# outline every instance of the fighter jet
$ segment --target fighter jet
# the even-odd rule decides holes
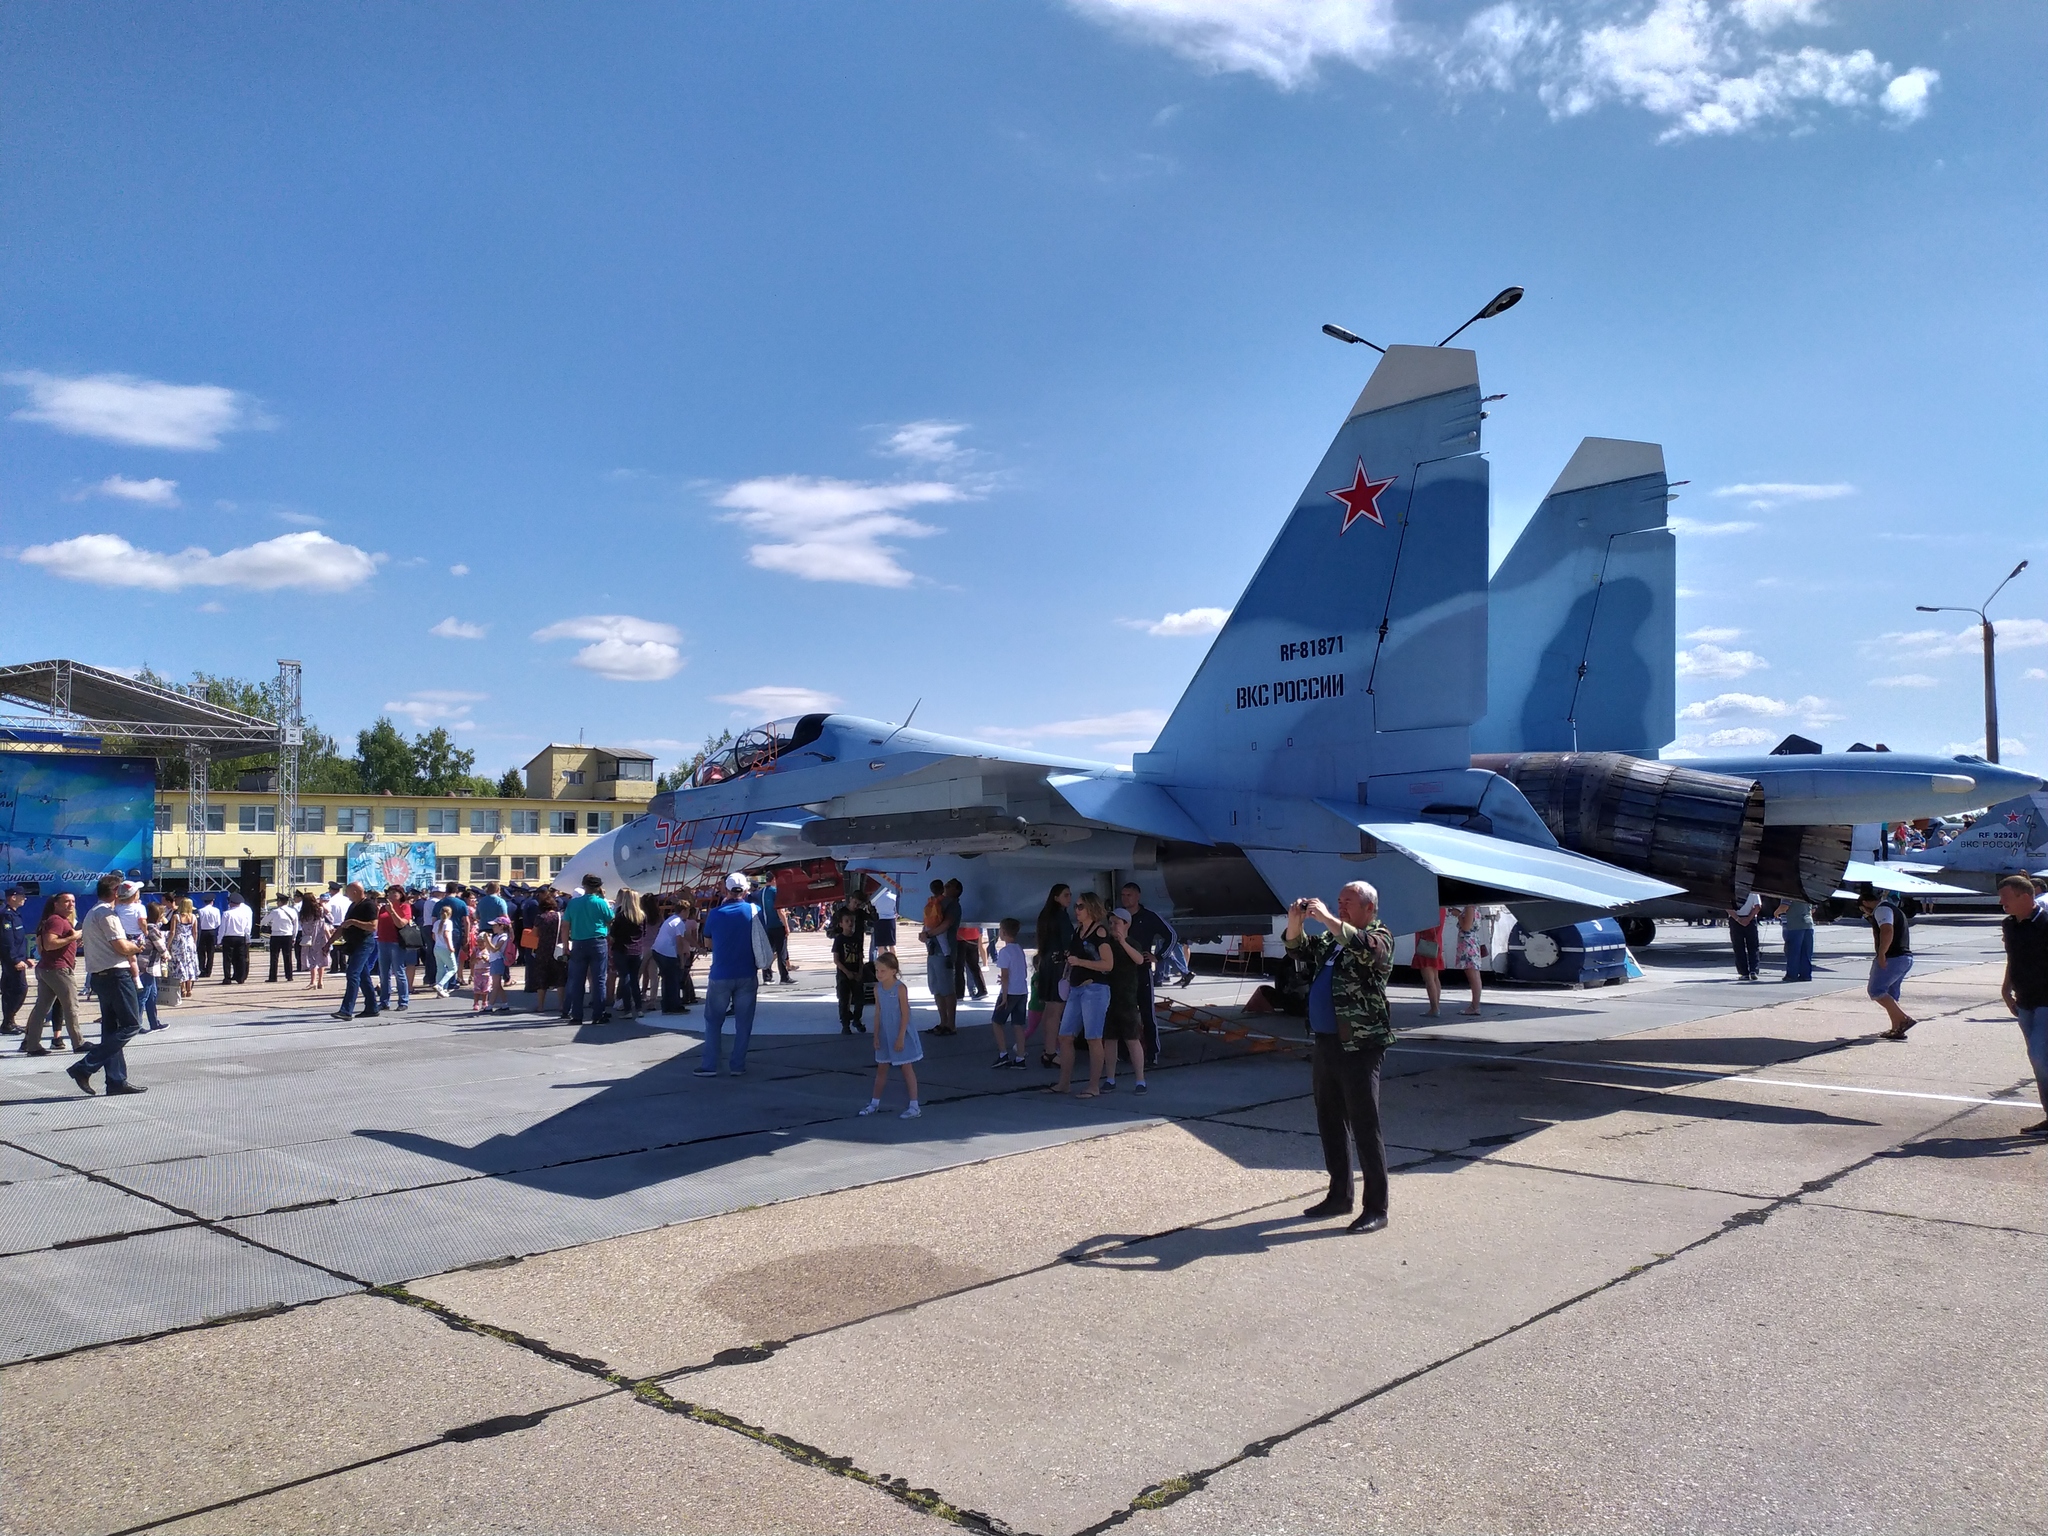
[[[1656,754],[1675,738],[1676,546],[1666,515],[1671,492],[1660,444],[1588,437],[1584,439],[1492,579],[1489,590],[1489,711],[1473,730],[1474,765],[1501,773],[1524,791],[1564,847],[1684,884],[1696,905],[1722,908],[1752,891],[1824,902],[1845,878],[1853,824],[1948,814],[2038,790],[2043,781],[1981,760],[1871,751],[1829,754],[1795,736],[1768,756],[1661,763]],[[1654,907],[1623,921],[1634,942],[1646,942]]]
[[[2009,874],[2048,874],[2048,794],[2034,793],[1992,806],[1956,837],[1942,846],[1883,858],[1852,858],[1843,875],[1848,886],[1866,883],[1898,893],[1925,896],[1994,896],[1999,878]],[[1856,852],[1873,851],[1884,830],[1881,826],[1857,827]]]
[[[757,871],[828,856],[850,869],[962,880],[969,917],[1033,916],[1054,881],[1108,893],[1129,878],[1190,937],[1265,930],[1291,899],[1364,878],[1379,888],[1383,918],[1398,932],[1433,925],[1439,905],[1481,900],[1509,905],[1526,926],[1540,929],[1679,891],[1675,884],[1566,851],[1521,793],[1502,776],[1471,766],[1471,726],[1486,710],[1488,462],[1479,454],[1482,412],[1475,353],[1448,347],[1390,346],[1375,369],[1155,743],[1128,768],[1014,750],[849,715],[814,714],[760,728],[612,835],[586,846],[556,878],[567,889],[591,871],[642,890],[690,888],[724,867]]]

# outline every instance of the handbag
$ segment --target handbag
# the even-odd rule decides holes
[[[538,927],[529,927],[522,930],[519,939],[519,946],[522,950],[533,951],[538,949]]]
[[[755,968],[761,970],[771,969],[775,962],[775,950],[766,932],[758,912],[751,925],[751,937]]]
[[[1440,959],[1440,945],[1437,939],[1418,936],[1415,942],[1415,958],[1420,959]]]
[[[422,947],[422,935],[420,927],[415,922],[405,922],[396,925],[397,940],[401,947],[409,949],[418,949]]]

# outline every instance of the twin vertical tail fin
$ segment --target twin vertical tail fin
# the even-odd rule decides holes
[[[1616,751],[1653,756],[1675,736],[1675,539],[1667,524],[1668,483],[1660,444],[1586,437],[1490,582],[1486,715],[1472,733],[1475,752]]]
[[[1133,760],[1138,775],[1181,784],[1353,799],[1367,774],[1465,761],[1464,731],[1484,708],[1489,466],[1479,454],[1481,414],[1475,353],[1464,349],[1394,346],[1384,355],[1151,751]]]

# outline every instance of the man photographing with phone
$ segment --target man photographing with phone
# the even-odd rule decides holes
[[[1348,1230],[1363,1233],[1378,1232],[1388,1225],[1389,1182],[1379,1110],[1380,1071],[1385,1051],[1394,1040],[1385,985],[1392,968],[1393,935],[1378,919],[1377,888],[1361,880],[1343,886],[1334,916],[1318,897],[1301,897],[1290,904],[1284,942],[1287,952],[1304,957],[1314,970],[1307,1013],[1313,1041],[1313,1097],[1330,1183],[1325,1199],[1303,1213],[1310,1219],[1351,1213],[1353,1207],[1348,1138],[1355,1144],[1364,1181],[1363,1208]],[[1327,931],[1310,938],[1303,927],[1311,918]]]

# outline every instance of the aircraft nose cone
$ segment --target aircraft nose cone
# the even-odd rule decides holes
[[[557,891],[568,892],[580,891],[585,876],[594,873],[599,875],[608,889],[619,883],[613,855],[614,846],[618,833],[592,840],[569,859],[560,872],[554,876],[551,883]]]

